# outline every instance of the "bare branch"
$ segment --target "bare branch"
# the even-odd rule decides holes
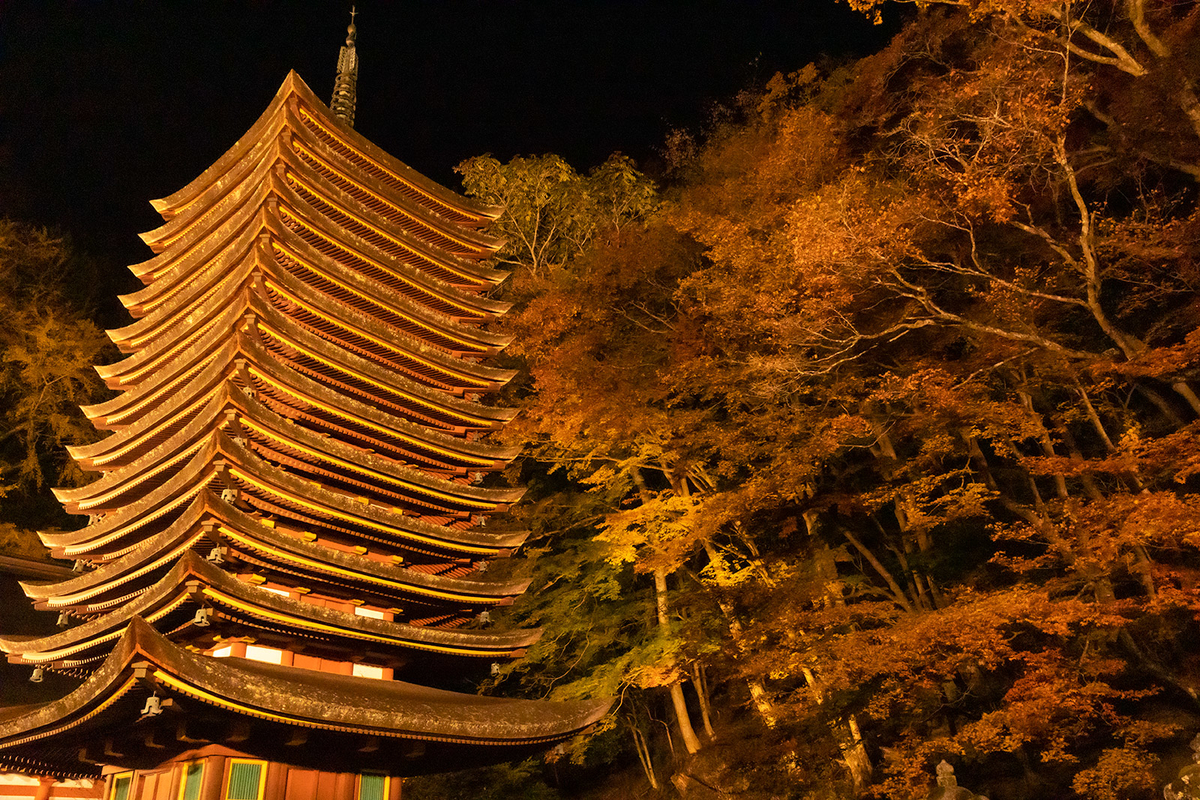
[[[1126,0],[1126,12],[1138,36],[1155,55],[1161,58],[1170,56],[1169,49],[1150,29],[1145,19],[1145,0]]]

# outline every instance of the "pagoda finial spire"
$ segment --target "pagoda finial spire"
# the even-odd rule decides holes
[[[345,120],[348,125],[353,126],[354,122],[356,101],[356,89],[358,65],[355,43],[357,30],[355,23],[356,9],[352,6],[350,23],[347,30],[345,45],[341,48],[338,61],[337,74],[331,104],[331,109],[335,115]]]

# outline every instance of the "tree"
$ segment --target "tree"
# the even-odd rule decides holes
[[[3,397],[3,431],[0,435],[1,518],[22,526],[60,521],[56,504],[43,502],[46,481],[74,484],[82,478],[64,450],[69,445],[94,441],[96,433],[77,409],[78,404],[99,401],[104,390],[92,367],[112,352],[107,339],[68,296],[68,286],[87,285],[87,281],[77,281],[76,271],[89,268],[64,239],[45,230],[0,219],[0,391]]]
[[[885,51],[827,75],[808,67],[743,94],[700,136],[678,135],[668,144],[673,180],[653,209],[612,235],[597,234],[529,290],[513,323],[528,371],[526,415],[515,429],[537,458],[568,473],[577,494],[557,508],[588,509],[570,537],[545,539],[549,559],[572,550],[579,572],[621,576],[616,596],[655,601],[626,647],[614,636],[583,674],[633,676],[628,665],[657,663],[665,686],[704,665],[726,710],[750,708],[763,726],[756,735],[795,786],[894,797],[923,795],[938,760],[958,760],[965,774],[991,775],[988,793],[1146,797],[1154,758],[1172,747],[1200,707],[1187,626],[1200,608],[1197,586],[1197,359],[1196,186],[1186,172],[1156,149],[1184,117],[1128,123],[1104,111],[1128,86],[1032,25],[1013,3],[917,16]],[[562,623],[560,608],[541,618],[548,628]],[[637,619],[635,603],[613,618]]]
[[[1146,501],[1174,520],[1192,500],[1173,487],[1119,474],[1112,424],[1190,442],[1194,400],[1185,381],[1194,321],[1185,310],[1192,288],[1167,274],[1189,274],[1187,251],[1138,245],[1190,224],[1193,198],[1142,193],[1140,204],[1116,208],[1109,193],[1121,176],[1090,154],[1095,130],[1072,126],[1077,104],[1054,56],[988,27],[1005,22],[944,15],[920,20],[840,86],[811,86],[811,71],[775,81],[695,152],[675,220],[705,246],[712,265],[688,278],[689,296],[714,335],[703,371],[724,413],[709,435],[726,437],[712,452],[745,457],[709,469],[725,477],[726,537],[765,527],[808,534],[804,567],[795,569],[795,549],[767,559],[759,589],[736,598],[763,657],[750,667],[817,713],[873,721],[865,735],[903,741],[909,756],[890,743],[894,771],[913,780],[927,772],[929,729],[884,732],[899,719],[928,720],[964,691],[886,677],[903,671],[870,641],[899,656],[922,649],[903,632],[927,614],[942,620],[971,604],[962,591],[1035,574],[1056,592],[1087,590],[1099,606],[1092,633],[1067,633],[1034,648],[1058,648],[1061,660],[1039,661],[1020,651],[995,671],[1005,674],[1022,661],[1038,668],[1002,696],[1017,709],[1017,687],[1060,685],[1057,696],[1071,697],[1069,670],[1082,641],[1108,641],[1099,651],[1121,665],[1091,685],[1105,705],[1065,710],[1073,718],[1099,720],[1109,702],[1130,703],[1121,685],[1138,673],[1185,697],[1195,696],[1189,682],[1148,655],[1134,635],[1149,617],[1161,620],[1151,541],[1120,509]],[[975,644],[948,640],[952,680],[979,694],[998,676],[970,664],[971,652],[992,635],[982,631]],[[1115,742],[1134,764],[1146,745],[1134,737]],[[1069,606],[1052,602],[1040,612],[1069,626]],[[1132,388],[1148,400],[1144,405],[1110,402]],[[871,669],[841,680],[841,668],[860,659]],[[1194,608],[1195,595],[1172,593],[1178,608]],[[1025,752],[1010,739],[993,753]],[[823,650],[832,641],[848,642],[850,650]],[[987,564],[1012,566],[1008,580]],[[795,610],[797,596],[811,607],[806,614]],[[801,656],[784,668],[788,648]],[[825,147],[809,144],[825,130]],[[892,81],[881,96],[877,77]]]
[[[596,235],[618,236],[626,224],[642,218],[653,209],[657,197],[653,183],[637,170],[631,159],[617,153],[583,177],[558,156],[517,157],[504,164],[489,155],[470,158],[457,166],[467,193],[487,203],[502,206],[504,210],[492,232],[507,239],[507,245],[498,255],[499,262],[517,268],[517,281],[544,279],[586,250]]]
[[[1086,107],[1089,112],[1112,129],[1117,146],[1131,146],[1138,156],[1200,178],[1200,101],[1195,90],[1199,63],[1190,44],[1197,22],[1196,13],[1185,6],[1152,0],[1133,0],[1098,2],[1032,0],[910,0],[917,7],[948,6],[967,10],[973,19],[999,19],[1016,35],[1021,36],[1029,47],[1060,53],[1066,62],[1088,67],[1099,79],[1090,88],[1094,93]],[[885,0],[845,0],[853,8],[876,15]],[[1178,134],[1189,133],[1182,147]]]

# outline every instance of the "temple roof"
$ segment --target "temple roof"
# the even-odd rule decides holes
[[[518,496],[508,490],[480,488],[407,470],[391,469],[389,474],[360,469],[352,461],[342,460],[342,474],[357,472],[361,479],[324,481],[329,487],[316,486],[307,474],[321,469],[320,460],[329,465],[335,461],[321,452],[340,448],[318,445],[319,437],[298,433],[294,438],[278,432],[274,439],[281,447],[295,449],[299,439],[307,439],[311,462],[305,462],[306,469],[282,469],[263,456],[280,455],[240,437],[233,438],[214,423],[228,421],[229,402],[222,403],[219,396],[208,401],[208,411],[202,416],[196,416],[174,437],[144,454],[143,461],[161,453],[161,469],[148,464],[146,478],[154,478],[145,492],[138,492],[80,530],[45,535],[44,540],[49,546],[76,545],[85,542],[107,545],[124,537],[146,535],[147,528],[164,515],[170,504],[190,497],[207,485],[246,490],[257,496],[263,491],[339,520],[361,520],[358,524],[403,538],[412,532],[456,542],[471,536],[460,529],[449,530],[435,522],[422,523],[414,519],[410,509],[423,508],[433,517],[466,522],[471,514],[496,512]],[[248,417],[245,424],[257,432],[268,436],[272,430]],[[97,501],[86,508],[104,511],[106,494],[100,494]],[[373,482],[375,488],[354,486]],[[383,480],[364,482],[361,478],[377,478]],[[276,424],[276,431],[289,426]],[[128,469],[137,471],[137,461]]]
[[[90,616],[139,595],[188,550],[210,554],[214,547],[226,546],[229,559],[239,560],[241,572],[264,572],[288,584],[334,588],[342,595],[388,606],[402,604],[407,608],[440,609],[462,621],[487,608],[509,604],[529,585],[486,579],[469,580],[424,572],[417,568],[374,560],[357,552],[340,550],[284,532],[232,506],[206,489],[200,492],[169,527],[130,546],[115,559],[77,577],[57,583],[20,583],[25,592],[41,608],[67,609]],[[494,545],[455,545],[459,550],[476,551],[478,557],[493,556],[503,551]],[[428,547],[442,546],[435,539],[429,538]],[[54,549],[71,549],[60,544]],[[413,611],[411,619],[422,616]]]
[[[356,494],[396,505],[413,504],[432,509],[465,508],[475,513],[499,511],[520,498],[524,490],[478,487],[430,474],[302,428],[246,394],[240,387],[227,383],[212,391],[206,409],[193,415],[184,428],[123,466],[106,471],[102,477],[84,487],[53,490],[69,513],[103,513],[138,499],[166,481],[183,466],[187,457],[223,428],[235,436],[251,438],[253,451],[289,472],[312,475],[320,474]]]
[[[254,635],[270,643],[288,644],[331,658],[353,651],[366,662],[403,669],[408,660],[406,654],[416,651],[445,658],[507,659],[517,657],[541,635],[537,629],[502,632],[421,627],[347,612],[293,599],[232,576],[190,550],[155,584],[135,599],[67,630],[46,636],[0,636],[0,649],[9,654],[9,661],[48,666],[68,671],[106,656],[131,620],[138,616],[170,632],[166,636],[178,644],[205,648],[230,637]],[[209,610],[202,626],[196,624],[195,612],[202,608]]]
[[[295,233],[281,225],[279,234],[270,232],[269,219],[265,218],[237,233],[172,292],[165,293],[143,307],[133,294],[125,298],[144,313],[137,322],[108,334],[124,353],[160,353],[178,345],[183,333],[189,333],[233,304],[244,308],[253,292],[261,295],[263,278],[283,287],[290,300],[280,305],[281,314],[296,311],[316,299],[334,324],[349,325],[364,311],[379,318],[377,324],[390,337],[416,341],[418,347],[458,361],[460,356],[478,357],[499,351],[509,340],[476,328],[477,317],[465,325],[461,316],[449,316],[427,307],[419,294],[414,298],[348,268],[315,249]],[[108,370],[105,375],[117,376],[128,370]]]
[[[221,181],[207,192],[203,202],[172,218],[165,225],[141,236],[156,252],[211,226],[214,220],[240,200],[239,190],[244,184],[261,179],[262,169],[273,169],[284,163],[309,175],[320,178],[326,186],[352,198],[357,206],[369,208],[386,220],[391,228],[413,240],[445,252],[453,257],[474,260],[490,256],[504,242],[489,235],[450,222],[431,213],[381,184],[320,139],[291,109],[282,112],[265,133],[267,137],[255,150],[249,152],[222,177]],[[138,269],[143,280],[156,278],[159,269]]]
[[[111,471],[139,458],[187,424],[213,394],[219,383],[229,378],[235,370],[245,370],[241,380],[254,384],[254,393],[279,416],[309,422],[309,427],[410,464],[442,470],[487,470],[500,468],[518,454],[516,448],[498,446],[485,441],[471,441],[379,410],[352,397],[343,396],[314,379],[282,366],[247,333],[221,343],[215,340],[202,361],[205,371],[193,373],[189,367],[180,367],[181,382],[164,382],[172,389],[157,403],[146,403],[139,423],[122,426],[107,438],[92,444],[72,447],[68,450],[84,470]]]
[[[492,661],[519,657],[540,633],[482,631],[492,609],[511,604],[529,584],[484,569],[525,542],[527,532],[488,532],[486,519],[518,499],[522,490],[475,485],[519,454],[485,439],[517,413],[478,402],[516,375],[481,362],[507,345],[510,337],[481,328],[510,307],[486,295],[508,276],[489,260],[504,242],[478,230],[501,213],[445,189],[384,153],[334,116],[292,72],[254,127],[197,179],[155,205],[167,221],[142,237],[157,255],[131,269],[145,287],[120,299],[137,321],[109,333],[126,358],[96,369],[118,397],[83,409],[107,439],[69,450],[81,468],[102,474],[88,486],[56,491],[67,511],[91,517],[81,530],[39,534],[57,557],[78,559],[70,577],[20,584],[38,609],[58,611],[67,630],[42,636],[0,636],[10,661],[65,673],[84,682],[46,706],[0,709],[0,768],[63,776],[99,774],[100,767],[141,768],[217,752],[328,770],[417,774],[523,757],[573,735],[602,718],[610,702],[554,703],[481,697],[438,690]],[[279,666],[233,657],[242,653],[312,668]],[[349,677],[353,664],[375,668],[378,679]]]
[[[138,503],[130,513],[117,519],[114,525],[76,532],[39,534],[46,545],[60,557],[72,558],[105,555],[106,566],[67,583],[85,579],[97,580],[99,575],[147,550],[148,543],[155,542],[162,547],[169,547],[181,525],[189,529],[202,519],[216,519],[249,534],[274,540],[283,536],[288,549],[296,546],[317,547],[304,540],[304,529],[284,534],[277,531],[274,522],[263,522],[213,494],[219,479],[219,466],[209,467],[208,460],[197,457],[193,466],[181,473],[181,483],[194,486],[170,502],[179,512],[167,518],[170,523],[149,527],[159,516],[154,502]],[[357,517],[357,524],[365,529],[357,535],[360,540],[391,545],[391,552],[442,553],[444,560],[455,557],[486,558],[502,555],[525,540],[526,534],[499,534],[434,525],[416,518],[389,519],[364,513]],[[352,506],[331,503],[320,508],[334,518],[353,523]],[[305,553],[305,557],[320,556],[335,560],[348,554],[325,547],[326,552]],[[378,566],[376,561],[360,557],[365,566]],[[174,487],[169,486],[163,496],[175,498]]]
[[[566,739],[600,720],[611,702],[559,702],[516,700],[460,694],[407,683],[337,675],[230,658],[218,659],[197,655],[171,643],[140,618],[134,618],[109,657],[77,690],[33,710],[23,707],[0,711],[0,764],[62,776],[99,775],[97,761],[128,768],[149,767],[204,743],[230,743],[246,755],[307,767],[328,768],[331,748],[338,752],[338,768],[347,771],[381,770],[395,774],[420,774],[514,758]],[[157,713],[143,711],[151,694],[157,696]]]
[[[328,145],[396,191],[433,213],[460,225],[478,227],[499,216],[501,208],[481,205],[432,181],[383,151],[352,128],[338,121],[295,71],[290,71],[274,98],[253,126],[217,161],[189,184],[166,198],[151,203],[164,217],[171,218],[196,201],[250,150],[259,144],[266,129],[292,96],[311,109],[319,109],[320,119],[301,107],[300,113],[306,124]]]
[[[291,202],[294,195],[278,182],[267,180],[271,173],[265,169],[263,184],[239,198],[240,202],[210,230],[207,236],[189,246],[170,248],[146,262],[129,267],[151,291],[141,290],[129,299],[130,304],[138,305],[186,281],[193,271],[204,266],[209,257],[238,236],[257,218],[273,233],[290,230],[314,248],[352,269],[377,278],[394,290],[420,302],[437,312],[465,320],[488,320],[506,312],[510,304],[464,290],[380,252],[370,244],[331,225],[304,204]]]
[[[271,202],[269,194],[288,199],[293,208],[306,207],[324,220],[318,228],[336,228],[391,260],[405,263],[429,276],[472,293],[502,282],[508,274],[480,263],[481,258],[489,258],[503,242],[453,226],[432,224],[411,210],[411,198],[397,197],[389,203],[387,184],[364,172],[361,164],[350,164],[340,172],[335,165],[339,155],[324,141],[310,137],[305,124],[288,103],[283,106],[255,144],[202,194],[195,208],[142,237],[156,252],[163,251],[167,261],[138,268],[140,276],[157,282],[167,262],[194,252],[238,210]]]
[[[237,240],[240,246],[223,250],[143,319],[155,323],[151,328],[139,328],[137,323],[112,334],[114,339],[131,355],[121,361],[96,369],[112,389],[134,386],[149,372],[149,365],[170,358],[201,335],[213,336],[211,321],[233,309],[244,309],[253,295],[262,293],[261,282],[269,281],[291,297],[286,309],[318,314],[337,327],[353,329],[364,314],[375,321],[373,325],[395,351],[420,360],[434,362],[435,369],[483,378],[474,383],[481,387],[499,386],[514,373],[477,365],[471,359],[498,352],[507,342],[509,337],[495,336],[447,318],[440,324],[430,312],[404,297],[388,293],[373,282],[312,251],[305,243],[288,234],[259,236],[251,251],[248,239],[251,229]]]

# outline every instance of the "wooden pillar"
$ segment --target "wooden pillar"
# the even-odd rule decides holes
[[[185,768],[184,764],[180,762],[174,762],[169,769],[159,774],[157,780],[154,794],[155,800],[175,800],[179,795]]]
[[[319,773],[314,770],[305,770],[293,768],[289,768],[287,778],[285,792],[285,800],[314,800],[319,797]]]
[[[275,762],[268,762],[266,769],[265,784],[263,794],[263,800],[284,800],[287,783],[288,766],[284,764]]]
[[[39,778],[39,783],[34,795],[34,800],[49,800],[54,785],[56,781],[54,777],[43,776]]]
[[[311,800],[340,800],[340,795],[338,795],[337,774],[329,772],[321,771],[317,773],[317,790]]]
[[[334,800],[355,800],[356,775],[353,773],[338,773],[336,777]]]
[[[205,758],[201,792],[201,800],[221,800],[226,758],[222,756],[217,755]]]

